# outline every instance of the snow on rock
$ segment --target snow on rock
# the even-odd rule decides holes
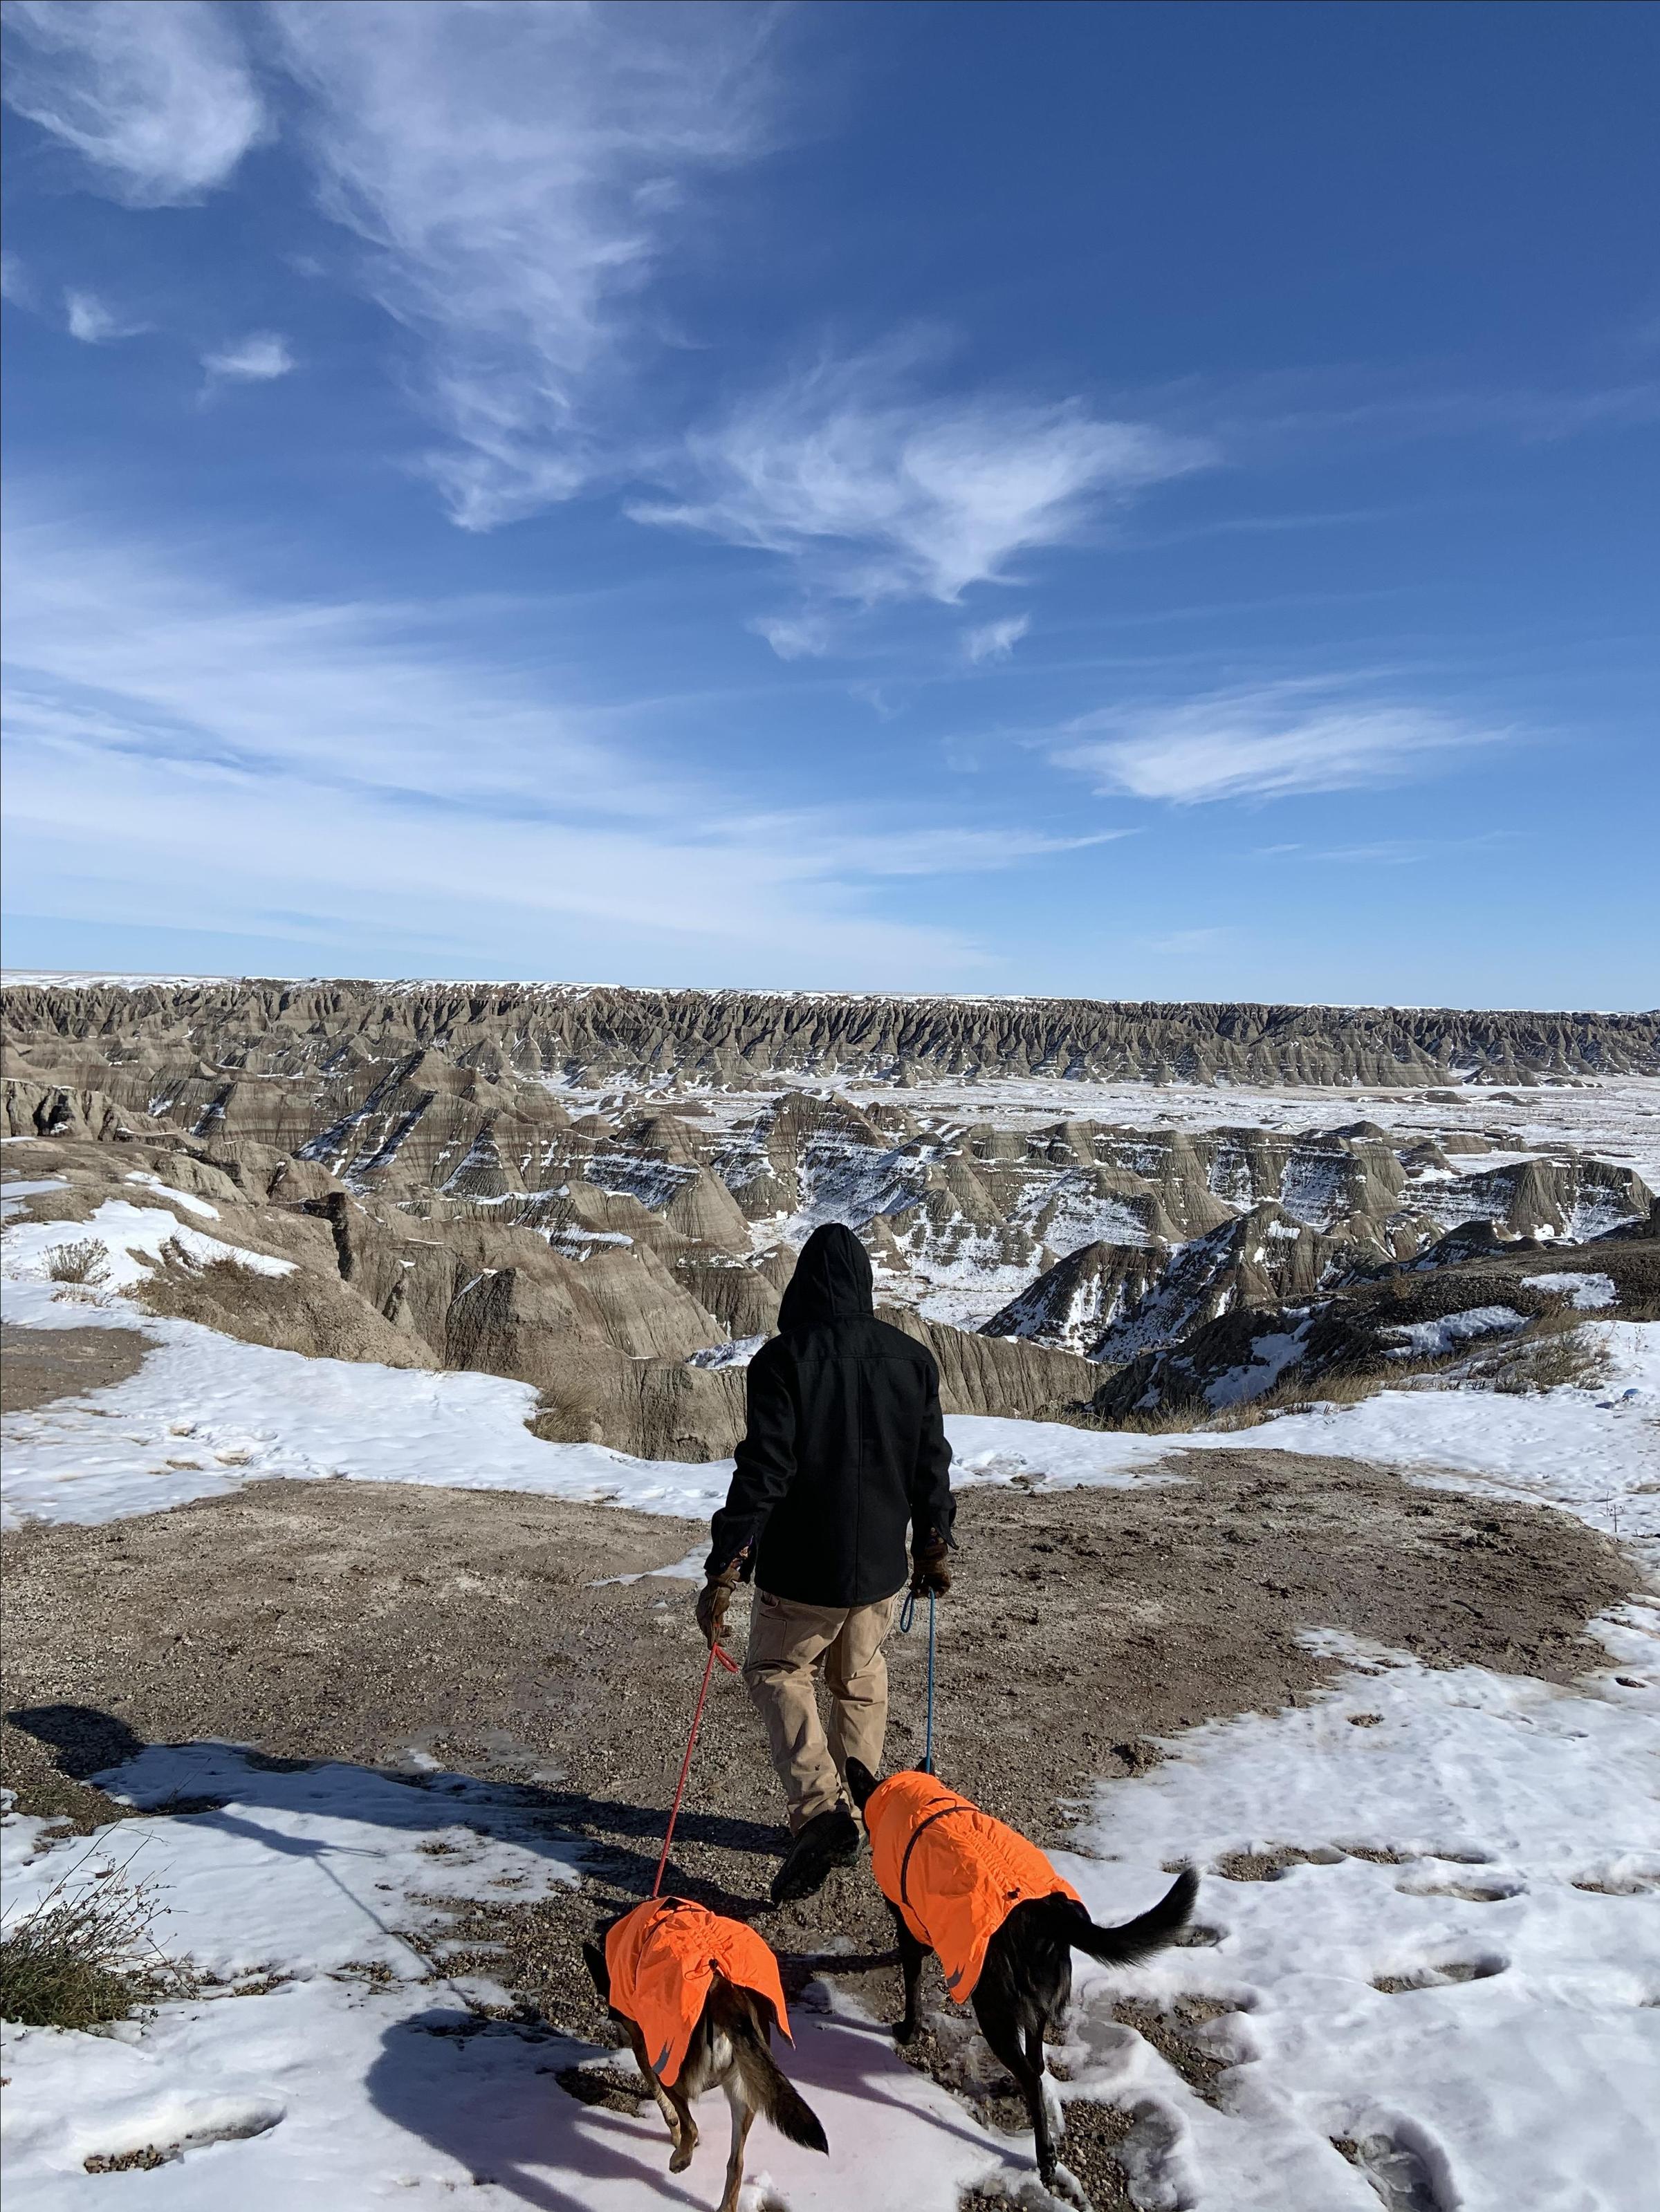
[[[1527,1279],[1531,1288],[1566,1296],[1576,1310],[1584,1311],[1600,1310],[1617,1303],[1618,1293],[1613,1279],[1607,1274],[1589,1272],[1532,1274]]]
[[[5,1245],[5,1274],[19,1281],[50,1279],[52,1255],[66,1247],[94,1244],[102,1248],[101,1264],[94,1273],[100,1288],[118,1291],[143,1282],[170,1245],[199,1266],[225,1260],[263,1275],[283,1275],[293,1272],[294,1262],[239,1249],[180,1224],[173,1214],[161,1208],[137,1206],[124,1200],[106,1200],[85,1223],[18,1222],[8,1227]],[[180,1199],[191,1211],[215,1212],[192,1196]]]
[[[1379,1334],[1390,1340],[1394,1347],[1387,1355],[1393,1358],[1444,1356],[1469,1341],[1525,1328],[1527,1317],[1509,1307],[1497,1304],[1468,1309],[1462,1312],[1414,1323],[1388,1326]]]
[[[1080,1856],[1059,1860],[1099,1921],[1120,1918],[1151,1902],[1148,1869],[1190,1857],[1202,1875],[1196,1922],[1217,1932],[1213,1946],[1166,1952],[1141,1972],[1167,2002],[1198,1996],[1231,2008],[1202,2033],[1213,2055],[1237,2061],[1213,2108],[1110,2013],[1116,1983],[1080,1958],[1067,2090],[1143,2107],[1128,2145],[1142,2205],[1231,2212],[1513,2212],[1526,2207],[1639,2212],[1660,2168],[1660,1616],[1645,1603],[1598,1624],[1614,1663],[1573,1690],[1470,1668],[1438,1671],[1329,1635],[1319,1641],[1354,1668],[1309,1707],[1207,1724],[1167,1744],[1167,1762],[1139,1778],[1102,1786]],[[1282,1852],[1306,1853],[1274,1879],[1225,1879],[1214,1870],[1230,1854]],[[1333,2148],[1339,2139],[1357,2148],[1359,2169]]]

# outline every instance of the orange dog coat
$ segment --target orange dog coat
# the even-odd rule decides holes
[[[949,1993],[957,2002],[967,2002],[980,1976],[989,1942],[1015,1905],[1056,1893],[1077,1900],[1078,1893],[1031,1843],[927,1774],[909,1771],[895,1773],[876,1789],[864,1807],[875,1879],[886,1899],[898,1907],[910,1932],[939,1955]]]
[[[611,2005],[641,2028],[654,2070],[666,2087],[677,2081],[717,1969],[729,1981],[768,2000],[783,2034],[790,2034],[776,1959],[767,1943],[750,1928],[682,1898],[649,1898],[614,1923],[605,1940]]]

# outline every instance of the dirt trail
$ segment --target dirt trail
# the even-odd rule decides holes
[[[138,1331],[97,1327],[47,1329],[0,1323],[0,1413],[32,1411],[59,1399],[76,1396],[122,1382],[137,1373],[151,1346]]]
[[[702,1544],[701,1525],[527,1496],[338,1482],[264,1482],[229,1497],[96,1528],[35,1526],[6,1539],[8,1751],[24,1805],[70,1810],[62,1777],[85,1778],[143,1741],[225,1736],[274,1755],[392,1765],[420,1780],[410,1753],[520,1787],[552,1828],[592,1838],[597,1853],[585,1888],[537,1906],[480,1906],[457,1931],[507,1945],[478,1965],[565,2026],[595,2034],[604,2027],[575,1953],[577,1929],[648,1886],[702,1654],[690,1614],[695,1583],[651,1574]],[[1594,1660],[1583,1624],[1633,1588],[1633,1576],[1612,1545],[1558,1513],[1412,1487],[1374,1466],[1243,1449],[1183,1455],[1180,1482],[1135,1491],[964,1492],[957,1587],[941,1608],[939,1763],[953,1781],[1042,1842],[1058,1844],[1098,1779],[1137,1772],[1160,1755],[1148,1740],[1216,1717],[1305,1700],[1334,1671],[1297,1642],[1304,1627],[1341,1627],[1441,1664],[1474,1662],[1566,1680]],[[889,1923],[861,1867],[803,1907],[775,1912],[765,1894],[783,1835],[759,1729],[739,1683],[721,1679],[713,1697],[674,1863],[678,1885],[759,1922],[800,1984],[829,1952],[845,1972],[888,1950]],[[893,1638],[891,1765],[919,1753],[924,1638]],[[885,1969],[870,2001],[892,2002]]]

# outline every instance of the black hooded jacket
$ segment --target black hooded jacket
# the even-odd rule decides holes
[[[713,1575],[744,1553],[743,1577],[778,1596],[825,1607],[862,1605],[892,1595],[907,1579],[906,1534],[950,1535],[954,1510],[936,1364],[926,1347],[874,1317],[871,1262],[858,1239],[843,1225],[816,1229],[803,1249],[781,1307],[779,1333],[756,1355],[747,1371],[747,1425],[725,1506],[714,1517],[708,1571]]]

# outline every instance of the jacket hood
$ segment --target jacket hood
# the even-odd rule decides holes
[[[873,1280],[870,1260],[858,1238],[843,1224],[831,1223],[815,1229],[800,1252],[791,1282],[783,1293],[778,1321],[781,1332],[873,1316]]]

